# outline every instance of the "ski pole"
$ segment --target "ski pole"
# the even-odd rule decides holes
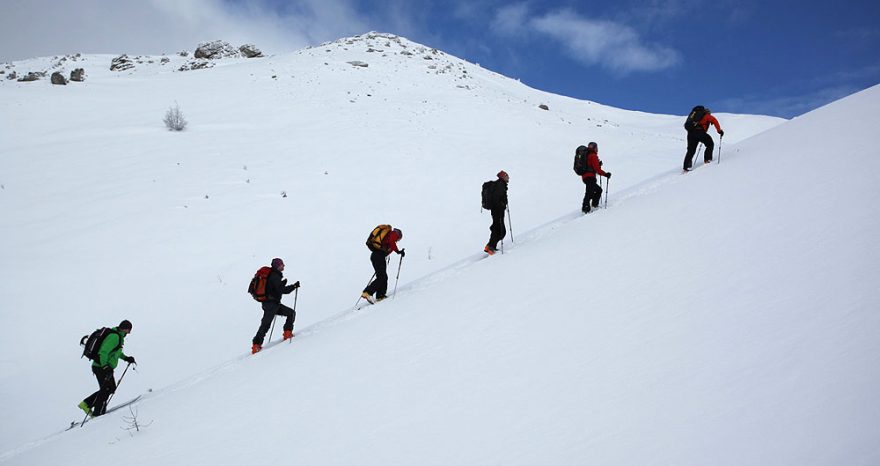
[[[513,243],[515,243],[512,225],[512,217],[511,219],[509,204],[507,206],[507,210],[508,222],[510,227],[511,241]]]
[[[721,156],[721,152],[723,139],[723,135],[720,135],[719,140],[719,148],[718,163],[720,166]]]
[[[119,379],[116,383],[116,388],[114,391],[108,398],[104,403],[104,406],[102,412],[106,411],[106,408],[109,404],[121,384],[122,381],[127,372],[127,371],[131,365],[131,363],[127,363],[126,367]]]
[[[397,275],[393,292],[392,299],[396,296],[396,292],[398,284],[400,272],[402,264],[403,256],[401,253],[398,269]]]
[[[267,342],[271,342],[272,335],[274,331],[274,328],[275,322],[277,319],[277,313],[274,317],[273,315],[273,320],[270,333]]]
[[[608,194],[610,190],[609,188],[610,186],[610,177],[606,179],[605,186],[605,199],[604,208],[607,209]]]
[[[371,276],[364,288],[366,288],[372,282],[376,275],[375,270],[374,272]],[[360,295],[354,306],[358,306],[357,305],[361,299],[364,299]]]
[[[293,313],[294,316],[297,314],[295,313],[298,296],[298,291],[299,287],[297,287],[295,291],[295,296],[294,300]],[[292,343],[292,338],[290,338],[289,340],[288,338],[288,343]]]

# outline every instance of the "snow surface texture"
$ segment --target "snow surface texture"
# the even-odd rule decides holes
[[[373,33],[280,56],[220,62],[212,69],[177,72],[156,63],[110,73],[110,56],[82,56],[88,80],[59,88],[45,81],[0,83],[0,234],[1,398],[0,461],[10,464],[166,464],[618,464],[873,464],[880,463],[878,299],[878,186],[873,180],[880,158],[869,138],[878,122],[878,86],[788,122],[768,117],[717,114],[726,133],[720,164],[679,175],[684,149],[682,116],[650,115],[547,94],[403,38]],[[97,388],[86,361],[79,359],[79,336],[127,317],[135,325],[125,347],[141,364],[119,387],[117,402],[145,393],[135,408],[146,429],[131,433],[122,410],[65,433],[54,434],[81,417],[75,403]],[[252,357],[247,354],[261,311],[244,290],[253,272],[276,255],[286,259],[286,277],[304,283],[297,300],[297,338]],[[397,298],[355,312],[351,307],[372,272],[363,240],[378,222],[403,228],[405,256]],[[479,185],[503,168],[509,173],[513,231],[503,254],[481,261],[490,218],[479,209]],[[574,147],[595,139],[612,178],[609,210],[579,215],[583,186],[571,170]],[[176,101],[190,124],[182,133],[167,132],[161,118]],[[392,255],[392,285],[399,259]]]

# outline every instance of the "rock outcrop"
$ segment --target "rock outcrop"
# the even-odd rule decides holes
[[[262,51],[252,44],[245,44],[241,46],[240,45],[239,50],[242,55],[247,58],[257,58],[263,56]]]
[[[115,57],[111,62],[110,71],[123,71],[134,68],[135,65],[132,59],[125,54]]]
[[[55,85],[67,85],[68,81],[65,77],[61,72],[53,72],[50,78],[52,84]]]
[[[227,42],[219,40],[209,42],[200,43],[195,51],[194,56],[195,58],[212,59],[218,59],[228,57],[240,57],[242,53]]]

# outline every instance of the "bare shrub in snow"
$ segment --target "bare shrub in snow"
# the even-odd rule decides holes
[[[177,104],[175,106],[168,109],[163,120],[167,128],[172,131],[180,131],[184,130],[187,125],[187,122],[183,116]]]
[[[139,421],[138,416],[138,411],[129,406],[130,416],[123,416],[123,420],[128,425],[121,429],[128,431],[130,436],[133,436],[133,432],[138,432],[143,429],[150,426],[153,421],[145,424]]]

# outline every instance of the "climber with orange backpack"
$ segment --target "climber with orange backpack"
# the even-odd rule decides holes
[[[277,315],[285,316],[286,320],[283,327],[283,340],[290,340],[293,336],[293,328],[296,315],[295,310],[280,303],[283,294],[289,294],[300,287],[299,281],[287,286],[287,279],[283,278],[284,262],[279,258],[273,258],[270,267],[261,267],[251,281],[248,291],[256,301],[261,302],[263,314],[258,330],[252,341],[252,355],[260,351],[266,334]]]
[[[367,239],[366,244],[371,253],[370,260],[374,269],[375,280],[371,281],[362,292],[361,297],[372,304],[385,299],[388,285],[387,265],[386,258],[392,252],[396,252],[401,256],[401,260],[405,255],[405,249],[398,250],[397,244],[403,237],[402,231],[387,224],[382,224],[374,228]],[[372,298],[375,293],[375,300]]]

